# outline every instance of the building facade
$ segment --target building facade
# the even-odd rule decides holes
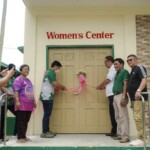
[[[87,74],[86,81],[88,85],[80,94],[76,95],[72,92],[60,92],[56,93],[54,109],[51,121],[50,123],[53,130],[59,133],[105,133],[110,131],[110,121],[108,111],[108,102],[105,96],[105,91],[100,92],[92,88],[102,81],[105,77],[107,70],[104,64],[104,57],[107,55],[111,55],[116,58],[121,57],[126,61],[128,54],[135,54],[138,56],[140,63],[144,65],[150,74],[150,43],[149,45],[150,38],[150,3],[145,5],[139,0],[138,2],[135,0],[133,5],[125,3],[120,4],[118,3],[114,4],[110,2],[109,5],[97,3],[89,5],[81,3],[77,5],[74,0],[72,5],[67,5],[69,2],[64,4],[57,0],[54,5],[52,2],[50,6],[46,1],[38,1],[37,4],[33,1],[24,0],[26,7],[25,32],[24,61],[31,67],[30,78],[34,82],[35,95],[36,99],[38,100],[41,88],[42,81],[44,70],[50,68],[51,61],[55,60],[59,60],[63,66],[60,73],[57,77],[59,82],[60,82],[68,87],[77,87],[79,84],[76,74],[80,69],[86,70]],[[29,133],[34,134],[41,134],[42,118],[43,114],[41,101],[38,101],[38,106],[32,117],[30,124]],[[130,135],[136,135],[135,127],[132,115],[132,111],[129,105],[130,121]],[[124,67],[130,71],[130,69],[126,62]],[[148,86],[150,90],[150,77],[148,77]]]

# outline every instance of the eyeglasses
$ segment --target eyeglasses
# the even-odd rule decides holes
[[[128,58],[127,63],[133,60],[134,59],[129,59]]]

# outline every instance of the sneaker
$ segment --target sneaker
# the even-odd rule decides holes
[[[137,139],[132,141],[131,140],[130,144],[134,143],[140,139]]]
[[[122,139],[121,136],[117,136],[112,138],[115,140],[121,140]]]
[[[50,134],[54,134],[52,135],[56,136],[56,132],[50,131],[46,133]]]
[[[51,132],[46,132],[48,133],[41,133],[40,137],[43,138],[51,138],[55,137],[55,135],[50,133]]]
[[[130,141],[129,138],[123,138],[118,142],[122,143],[126,143]]]
[[[55,135],[56,137],[56,133],[55,133],[51,131],[50,131],[46,133],[46,136],[50,137],[49,136],[53,138]]]
[[[136,139],[138,140],[131,141],[130,144],[132,146],[143,146],[144,144],[144,142],[140,139]]]

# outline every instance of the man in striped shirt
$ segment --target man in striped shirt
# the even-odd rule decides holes
[[[132,54],[127,57],[127,62],[128,64],[131,68],[132,69],[129,77],[128,84],[128,88],[127,88],[131,101],[132,107],[133,105],[133,114],[135,122],[138,135],[138,139],[130,142],[130,145],[135,146],[143,146],[143,139],[144,135],[143,134],[142,117],[142,104],[141,97],[141,92],[147,92],[147,73],[146,68],[139,64],[138,63],[137,56],[136,56]],[[145,100],[148,100],[148,95],[142,95],[142,97],[143,96]]]

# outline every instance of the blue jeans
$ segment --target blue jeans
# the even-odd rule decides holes
[[[45,133],[51,131],[49,130],[50,118],[52,113],[53,105],[53,100],[42,100],[43,108],[44,113],[42,123],[42,132]]]

